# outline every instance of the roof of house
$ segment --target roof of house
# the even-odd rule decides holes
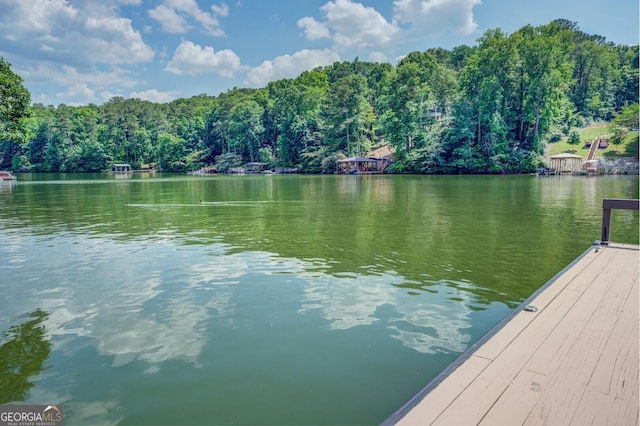
[[[376,162],[383,161],[382,159],[378,158],[367,158],[359,156],[353,156],[355,157],[351,157],[336,161],[339,163],[351,163],[355,162],[359,163],[366,162]]]

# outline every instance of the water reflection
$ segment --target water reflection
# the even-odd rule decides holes
[[[475,298],[472,293],[465,292],[448,285],[430,286],[428,291],[415,298],[401,290],[407,282],[405,278],[393,273],[376,275],[366,275],[354,274],[349,277],[342,274],[338,277],[329,275],[316,276],[309,279],[305,289],[300,312],[304,314],[317,310],[321,311],[324,318],[329,321],[329,328],[333,330],[349,329],[353,327],[370,325],[378,321],[383,321],[391,331],[390,335],[408,347],[422,353],[433,354],[440,351],[451,353],[461,352],[465,350],[470,337],[464,330],[470,328],[470,306]],[[386,306],[390,307],[394,314],[376,314]]]
[[[234,326],[237,302],[242,302],[235,288],[250,281],[260,282],[273,275],[295,282],[300,294],[298,313],[302,315],[320,314],[327,321],[329,330],[346,330],[359,326],[367,326],[380,321],[388,327],[391,335],[408,347],[423,353],[434,353],[439,350],[459,353],[470,339],[465,331],[469,326],[472,305],[478,306],[497,296],[480,298],[471,293],[475,287],[472,283],[415,281],[393,270],[377,271],[373,265],[362,272],[334,273],[332,262],[319,258],[303,260],[283,257],[270,252],[238,251],[224,244],[211,245],[204,252],[201,246],[174,246],[170,239],[145,247],[102,240],[83,241],[76,237],[60,238],[48,243],[66,256],[55,259],[34,252],[28,259],[21,247],[35,247],[31,237],[23,237],[5,257],[7,264],[29,264],[29,271],[23,270],[20,277],[41,291],[35,295],[42,300],[50,314],[47,323],[50,334],[58,336],[59,346],[69,342],[64,336],[93,338],[98,354],[111,357],[111,367],[122,367],[136,360],[147,363],[146,373],[157,373],[162,362],[177,359],[199,366],[199,357],[208,340],[206,327],[211,317],[224,319],[227,326]],[[28,300],[29,294],[17,295]],[[53,287],[48,282],[64,284]]]
[[[264,394],[284,403],[268,421],[275,423],[292,407],[290,395],[297,395],[300,412],[323,413],[328,405],[352,414],[356,395],[368,402],[363,414],[403,392],[421,387],[431,371],[442,367],[596,239],[599,231],[599,198],[637,192],[637,181],[564,181],[519,177],[366,177],[293,177],[253,178],[94,180],[88,183],[77,178],[16,186],[14,193],[0,195],[0,294],[11,294],[11,301],[0,297],[0,321],[38,307],[49,314],[44,323],[53,346],[49,358],[55,367],[38,376],[40,385],[30,389],[30,402],[63,401],[73,423],[135,423],[148,418],[160,421],[178,405],[205,413],[213,399],[224,423],[251,407],[268,407]],[[617,214],[616,230],[637,232],[637,224]],[[345,393],[335,402],[337,386]],[[341,423],[335,416],[324,423]],[[388,383],[406,383],[390,389]]]
[[[28,398],[29,390],[35,385],[31,380],[43,370],[45,362],[49,356],[51,347],[43,322],[48,318],[48,314],[39,308],[19,319],[27,318],[28,320],[10,327],[2,333],[2,343],[0,347],[0,404],[23,401]]]
[[[197,263],[190,265],[188,258],[160,245],[145,248],[136,253],[103,240],[100,244],[101,250],[111,252],[107,258],[96,253],[93,257],[87,247],[71,245],[67,248],[72,259],[82,258],[82,262],[76,262],[72,265],[59,264],[59,271],[70,273],[71,267],[78,283],[73,286],[48,289],[47,299],[52,313],[48,322],[51,333],[60,336],[89,337],[96,340],[98,353],[112,358],[111,367],[124,366],[135,360],[148,363],[147,373],[158,372],[157,364],[173,359],[180,359],[196,366],[204,341],[202,325],[209,316],[208,307],[202,303],[194,289],[215,274],[215,267],[207,268]],[[223,311],[228,309],[223,303],[216,308]],[[65,280],[60,277],[56,281]]]
[[[467,331],[471,326],[471,307],[477,300],[477,296],[470,292],[461,290],[445,283],[431,287],[429,292],[423,296],[428,300],[417,300],[413,303],[405,304],[402,317],[391,322],[390,328],[397,333],[392,335],[407,346],[422,353],[433,354],[438,352],[453,353],[463,352],[467,347],[471,336]]]

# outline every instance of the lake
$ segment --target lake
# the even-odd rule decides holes
[[[16,185],[0,185],[0,403],[63,404],[66,424],[377,424],[386,418],[526,298],[600,238],[603,198],[638,198],[638,176],[571,177],[501,176],[177,176],[47,175],[23,174]],[[638,243],[638,212],[614,211],[610,238],[617,242]]]

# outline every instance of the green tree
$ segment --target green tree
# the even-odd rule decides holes
[[[444,134],[442,146],[443,150],[442,156],[445,160],[441,170],[446,173],[480,173],[486,171],[486,161],[480,150],[476,137],[477,121],[476,108],[467,98],[462,98],[453,105],[452,121],[451,125]]]
[[[419,142],[422,137],[424,128],[431,121],[430,116],[436,103],[431,98],[431,93],[428,81],[436,67],[436,62],[431,54],[421,54],[414,52],[402,60],[394,71],[387,73],[382,103],[384,110],[380,117],[385,138],[393,145],[399,153],[412,150]]]
[[[177,172],[181,172],[185,171],[186,163],[186,153],[184,147],[184,140],[175,135],[167,132],[161,132],[158,137],[158,156],[160,168],[164,171]]]
[[[31,115],[30,104],[31,99],[29,91],[23,85],[23,79],[12,71],[10,64],[0,57],[0,141],[9,141],[17,143],[27,143],[29,134],[28,136],[25,126],[25,120]]]
[[[229,115],[229,137],[230,147],[233,152],[243,156],[248,155],[249,161],[254,162],[258,157],[258,153],[264,128],[261,121],[264,110],[258,103],[252,100],[244,100],[232,108]]]
[[[243,160],[241,156],[237,154],[229,152],[229,153],[222,154],[216,157],[215,162],[216,169],[218,172],[225,173],[234,168],[239,167],[243,164]]]
[[[314,173],[331,172],[342,155],[364,154],[379,143],[392,144],[396,150],[395,172],[438,173],[503,173],[531,171],[548,140],[558,140],[591,120],[610,119],[620,113],[610,130],[616,143],[634,126],[621,124],[629,106],[639,104],[638,46],[616,46],[597,35],[584,34],[572,21],[557,20],[537,28],[527,24],[509,36],[498,29],[485,32],[474,47],[458,46],[449,51],[439,48],[410,53],[395,66],[356,60],[339,62],[299,74],[297,78],[274,81],[259,89],[233,89],[214,97],[203,94],[162,104],[116,96],[101,106],[32,106],[33,117],[1,122],[0,166],[41,171],[90,171],[108,167],[109,162],[128,162],[138,167],[146,163],[160,162],[164,170],[183,171],[214,163],[223,154],[238,153],[247,160],[268,162],[272,167],[287,166]],[[13,83],[22,81],[3,63],[4,74]],[[19,123],[22,129],[8,132],[4,123]],[[22,106],[28,109],[28,96]]]
[[[571,69],[567,54],[570,46],[570,34],[557,24],[553,23],[547,26],[537,27],[526,26],[517,32],[514,37],[518,52],[521,68],[519,85],[523,88],[521,114],[518,118],[522,130],[519,135],[518,140],[522,148],[539,153],[541,141],[551,126],[564,115],[563,107],[567,105],[564,101],[570,86],[571,78]]]
[[[273,127],[265,131],[275,142],[274,150],[276,150],[283,166],[291,166],[298,165],[303,153],[317,151],[323,138],[324,126],[323,118],[321,113],[329,86],[327,74],[319,70],[302,73],[297,79],[287,79],[269,83],[268,90],[270,101],[268,108],[268,114]]]
[[[469,100],[471,109],[465,108],[463,113],[468,114],[472,112],[473,116],[465,121],[471,120],[475,125],[475,142],[467,144],[488,160],[508,149],[510,140],[514,140],[518,126],[516,118],[519,114],[520,105],[514,105],[513,94],[522,98],[524,89],[519,88],[516,80],[518,60],[514,42],[499,30],[492,30],[486,32],[480,40],[480,45],[469,59],[467,65],[461,74],[461,88],[464,96]],[[478,162],[474,161],[473,172],[479,172],[475,169]]]
[[[27,120],[30,115],[30,92],[22,85],[23,79],[12,71],[10,64],[0,57],[0,168],[8,168],[19,169],[27,165],[27,159],[25,155],[26,145],[30,139],[28,132]],[[16,156],[20,157],[13,161]]]
[[[206,119],[203,144],[203,148],[206,158],[213,159],[219,155],[228,152],[232,149],[229,130],[231,110],[240,103],[246,100],[252,100],[256,91],[253,89],[239,89],[235,88],[220,95],[212,104]]]
[[[624,107],[622,110],[611,122],[609,126],[609,131],[612,135],[611,139],[613,144],[619,144],[623,142],[629,131],[634,129],[637,130],[640,123],[640,108],[637,103]]]
[[[640,92],[639,84],[640,80],[639,76],[640,52],[638,45],[633,46],[616,46],[614,50],[618,57],[618,72],[619,78],[616,86],[615,99],[615,107],[618,112],[625,106],[638,103],[638,96]]]
[[[363,155],[370,146],[370,136],[365,133],[372,121],[371,107],[368,101],[369,90],[366,79],[362,74],[350,74],[334,82],[329,89],[326,105],[326,119],[327,131],[330,136],[330,141],[333,150],[341,150],[350,155],[354,154]]]
[[[567,141],[568,144],[573,145],[579,145],[581,141],[580,136],[577,130],[573,130],[572,132],[571,130],[569,137]]]
[[[49,123],[46,121],[41,121],[38,125],[35,133],[28,146],[27,153],[33,171],[45,171],[44,167],[46,151],[49,145],[51,132]]]
[[[206,122],[205,134],[203,144],[209,160],[213,160],[219,155],[228,151],[228,110],[222,101],[217,101],[212,107],[207,117]]]

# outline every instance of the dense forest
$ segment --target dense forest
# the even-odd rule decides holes
[[[539,166],[546,143],[566,137],[574,129],[593,122],[610,121],[628,107],[637,109],[639,94],[638,46],[613,45],[600,36],[582,33],[574,22],[559,19],[541,27],[526,26],[509,35],[496,28],[479,37],[477,45],[410,53],[397,63],[343,62],[301,73],[297,78],[274,81],[259,89],[233,89],[216,96],[200,95],[163,104],[115,96],[103,105],[71,106],[29,105],[24,115],[14,117],[15,126],[9,125],[11,117],[0,118],[0,169],[40,172],[91,172],[108,170],[113,162],[130,163],[135,168],[155,166],[166,172],[183,172],[215,164],[220,172],[247,162],[263,161],[271,167],[294,167],[305,173],[333,173],[338,158],[369,153],[372,149],[387,144],[395,149],[394,162],[388,171],[398,173],[525,173]]]

